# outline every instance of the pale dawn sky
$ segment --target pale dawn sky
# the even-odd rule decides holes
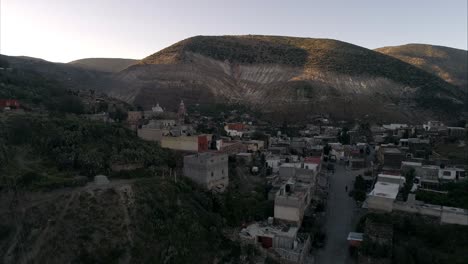
[[[467,0],[405,0],[380,1],[376,0],[299,0],[295,1],[267,0],[167,0],[1,0],[0,53],[8,55],[23,55],[41,58],[56,62],[67,62],[78,59],[92,57],[115,57],[140,59],[185,38],[197,35],[235,35],[248,34],[281,35],[318,38],[329,38],[341,40],[369,48],[373,48],[411,43],[425,43],[467,49]]]

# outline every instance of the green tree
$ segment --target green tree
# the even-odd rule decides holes
[[[344,127],[338,134],[338,141],[344,145],[346,145],[350,144],[350,140],[349,129],[346,127]]]
[[[118,122],[121,122],[127,119],[128,113],[122,109],[118,107],[115,110],[109,113],[110,118]]]

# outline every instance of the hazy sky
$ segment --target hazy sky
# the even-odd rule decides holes
[[[411,43],[427,43],[467,49],[467,0],[326,0],[321,1],[311,0],[178,0],[1,0],[0,53],[10,55],[24,55],[41,58],[52,61],[63,62],[89,57],[119,57],[140,59],[187,37],[198,35],[260,34],[326,38],[337,39],[370,48]]]

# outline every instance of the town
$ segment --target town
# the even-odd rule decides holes
[[[375,215],[393,214],[398,215],[418,215],[426,217],[441,225],[468,225],[468,212],[465,202],[460,202],[461,209],[446,197],[452,196],[453,190],[466,187],[466,153],[458,156],[446,148],[464,146],[468,131],[468,126],[447,126],[441,121],[431,121],[421,124],[374,124],[331,120],[327,115],[315,115],[304,125],[292,124],[288,127],[259,119],[245,110],[235,110],[203,114],[196,105],[189,111],[182,100],[174,112],[166,111],[157,102],[151,109],[127,111],[124,123],[134,134],[146,141],[156,142],[163,148],[169,149],[181,157],[182,165],[173,171],[174,177],[183,175],[208,192],[218,193],[229,192],[231,188],[251,189],[248,185],[264,186],[267,194],[264,199],[272,202],[271,216],[239,225],[234,239],[246,245],[253,245],[264,255],[283,263],[324,263],[332,259],[341,262],[356,257],[359,263],[374,263],[375,258],[389,259],[390,255],[376,256],[362,249],[362,245],[381,245],[392,247],[392,225],[372,220]],[[24,114],[18,100],[0,100],[4,114]],[[106,123],[118,122],[111,113],[105,111],[86,115],[88,119]],[[131,171],[141,168],[144,164],[131,163],[115,165],[112,169],[116,171]],[[95,177],[96,184],[103,185],[110,184],[107,176],[99,175]],[[97,98],[92,104],[100,104],[102,100]],[[355,230],[360,222],[361,230]]]
[[[467,1],[363,1],[198,1],[182,0],[166,1],[0,0],[0,264],[409,264],[468,264],[468,98]]]

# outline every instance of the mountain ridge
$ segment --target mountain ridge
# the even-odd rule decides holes
[[[454,85],[455,85],[465,90],[468,88],[468,51],[461,49],[428,44],[411,43],[403,45],[382,47],[374,50],[393,57],[394,57],[435,75]]]
[[[453,118],[461,116],[464,105],[465,91],[433,74],[394,57],[338,40],[274,36],[247,35],[243,36],[198,36],[182,40],[137,62],[118,72],[105,72],[84,69],[70,64],[56,64],[44,62],[13,62],[18,67],[29,67],[58,78],[71,88],[94,89],[138,106],[148,108],[159,102],[164,108],[173,109],[182,100],[188,104],[237,103],[244,104],[266,113],[273,113],[304,120],[309,112],[326,113],[340,119],[369,118],[376,120],[384,119],[398,121],[429,119],[435,114]],[[14,61],[19,58],[9,58]]]
[[[101,71],[106,72],[118,72],[125,69],[130,66],[140,61],[135,59],[117,58],[85,58],[76,60],[66,63],[86,69]]]

